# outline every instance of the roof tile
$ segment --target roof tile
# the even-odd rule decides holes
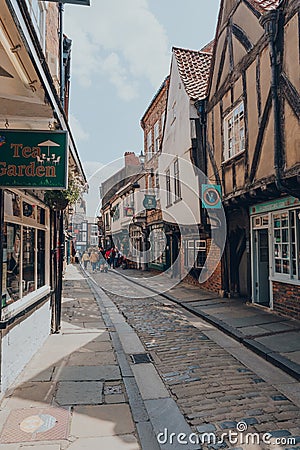
[[[197,51],[173,47],[173,52],[176,58],[177,63],[180,76],[187,93],[192,100],[198,100],[202,99],[206,96],[209,78],[212,54],[207,51]]]
[[[248,0],[249,3],[257,10],[261,13],[267,12],[267,11],[275,9],[279,6],[280,0]]]

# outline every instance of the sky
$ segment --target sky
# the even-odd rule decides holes
[[[65,5],[64,20],[64,33],[73,41],[72,54],[70,109],[70,123],[78,150],[90,187],[88,198],[88,215],[97,215],[99,206],[98,185],[106,178],[123,165],[123,156],[125,151],[133,151],[139,154],[143,147],[143,134],[140,125],[140,120],[170,69],[171,54],[172,46],[199,50],[214,38],[220,0],[133,0],[91,0],[91,7]]]

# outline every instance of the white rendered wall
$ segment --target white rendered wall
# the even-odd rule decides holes
[[[50,300],[26,319],[11,329],[7,335],[3,337],[1,345],[1,394],[3,395],[8,388],[16,379],[26,365],[43,344],[50,333],[51,317]]]
[[[172,59],[169,92],[168,97],[166,121],[162,147],[162,153],[158,159],[161,193],[160,197],[163,219],[169,222],[185,225],[194,225],[200,222],[199,192],[198,179],[196,175],[190,158],[191,142],[191,118],[197,118],[197,111],[186,92],[179,73],[175,56],[173,54]],[[179,157],[179,175],[181,183],[181,201],[174,202],[174,160]],[[170,169],[171,183],[171,191],[172,205],[167,207],[166,198],[166,179],[165,174],[167,169]],[[174,108],[176,118],[172,117]]]

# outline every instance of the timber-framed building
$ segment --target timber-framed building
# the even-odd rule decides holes
[[[300,168],[299,125],[300,110],[299,83],[299,2],[295,0],[222,0],[217,25],[210,83],[206,107],[207,116],[206,129],[207,141],[206,145],[208,176],[211,181],[222,186],[223,205],[227,214],[228,238],[225,253],[223,257],[223,287],[229,296],[237,295],[252,299],[253,303],[267,307],[296,318],[300,317],[299,291],[300,287],[300,203],[299,174]]]

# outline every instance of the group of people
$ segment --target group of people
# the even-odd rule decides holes
[[[123,254],[117,247],[113,247],[106,250],[102,247],[99,247],[98,251],[94,249],[89,252],[87,251],[84,252],[81,259],[85,269],[87,269],[89,263],[91,264],[92,272],[100,271],[101,272],[107,271],[108,267],[116,268],[121,266],[126,269],[126,258]]]

